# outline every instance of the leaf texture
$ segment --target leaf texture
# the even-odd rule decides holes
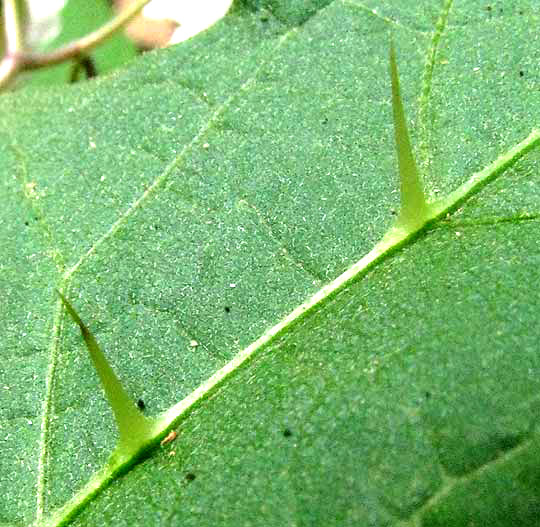
[[[260,336],[369,252],[392,226],[399,208],[399,184],[394,146],[388,58],[389,34],[393,34],[412,142],[427,195],[432,202],[449,195],[538,127],[535,20],[540,16],[535,2],[472,5],[468,2],[345,2],[238,2],[228,16],[210,30],[181,45],[145,55],[120,72],[85,84],[7,94],[0,101],[2,290],[4,295],[0,420],[0,489],[0,525],[44,524],[105,464],[118,439],[114,421],[78,332],[64,319],[54,288],[65,289],[135,401],[144,399],[146,416],[155,416],[181,401]],[[539,525],[538,406],[538,279],[539,155],[535,148],[444,217],[408,240],[280,333],[187,414],[175,440],[158,448],[87,502],[73,521],[74,525],[187,525]]]

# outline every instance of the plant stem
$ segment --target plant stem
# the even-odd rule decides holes
[[[150,0],[136,0],[114,18],[97,30],[82,38],[51,52],[42,53],[36,52],[31,52],[24,54],[23,60],[25,69],[33,69],[56,64],[63,62],[69,59],[76,58],[87,53],[105,40],[135,17]]]
[[[3,4],[3,12],[5,39],[5,55],[0,64],[0,87],[8,85],[17,73],[20,67],[20,62],[19,57],[24,46],[24,33],[22,23],[23,9],[22,11],[23,4],[22,0],[5,0]]]
[[[21,23],[23,0],[4,0],[4,15],[6,39],[6,53],[0,64],[0,90],[6,88],[14,77],[21,71],[35,69],[57,64],[72,59],[80,58],[107,39],[115,32],[132,20],[150,0],[136,0],[114,18],[97,30],[56,50],[49,52],[34,52],[25,49],[24,32]]]

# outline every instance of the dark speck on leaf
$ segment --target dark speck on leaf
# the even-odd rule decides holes
[[[143,400],[142,399],[138,399],[137,404],[138,407],[141,411],[145,409],[145,404]]]
[[[290,437],[292,436],[292,432],[289,428],[285,428],[287,429],[284,429],[283,434],[284,437]]]
[[[25,226],[29,226],[29,222],[27,221],[25,221],[24,224]]]
[[[194,481],[196,479],[196,475],[192,473],[188,473],[185,475],[185,479],[189,482]]]
[[[328,123],[328,118],[326,117],[322,120],[322,124],[324,125]]]
[[[425,391],[424,394],[425,398],[428,399],[431,397],[431,392],[427,391]]]
[[[229,306],[227,306],[224,308],[226,313],[230,313],[231,309]]]
[[[519,76],[522,77],[524,76],[524,71],[522,70],[519,71]]]

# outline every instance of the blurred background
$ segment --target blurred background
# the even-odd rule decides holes
[[[190,38],[209,27],[225,15],[232,4],[232,0],[153,0],[143,8],[141,14],[122,30],[109,38],[91,52],[86,63],[77,69],[72,62],[24,73],[17,78],[16,87],[57,84],[82,80],[90,76],[101,75],[125,64],[142,52],[175,44]],[[49,51],[82,37],[97,29],[131,4],[134,0],[58,0],[27,0],[20,5],[24,5],[25,31],[27,41],[33,50]]]

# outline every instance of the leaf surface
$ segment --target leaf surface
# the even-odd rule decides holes
[[[156,415],[182,400],[253,341],[372,249],[392,225],[399,202],[388,64],[389,34],[394,35],[402,92],[424,186],[433,198],[448,195],[538,127],[535,22],[539,15],[535,2],[471,7],[467,2],[400,2],[398,7],[379,2],[336,2],[241,4],[209,31],[179,46],[146,55],[122,72],[81,85],[6,95],[0,101],[0,161],[2,168],[2,288],[4,294],[0,421],[0,468],[0,523],[25,526],[64,505],[106,461],[118,438],[112,416],[77,331],[65,319],[53,288],[64,286],[134,400],[144,399],[147,415]],[[155,451],[89,501],[74,521],[74,525],[132,525],[144,519],[150,525],[538,525],[540,515],[538,445],[538,275],[539,153],[534,150],[465,202],[453,215],[432,224],[280,333],[190,412],[179,428],[179,438]]]

